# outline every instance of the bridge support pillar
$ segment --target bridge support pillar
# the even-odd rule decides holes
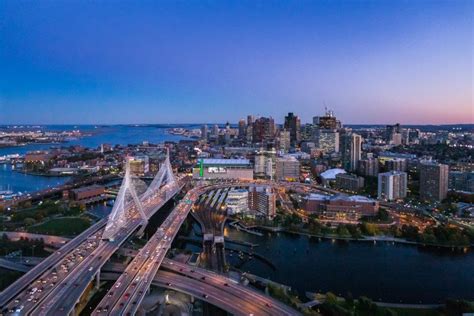
[[[140,239],[141,238],[144,236],[145,229],[148,223],[148,221],[143,221],[143,222],[140,227],[137,233],[137,235]]]
[[[100,268],[96,275],[95,282],[95,286],[97,290],[99,289],[100,285]]]

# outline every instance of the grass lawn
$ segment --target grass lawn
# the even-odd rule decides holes
[[[86,229],[91,225],[91,221],[89,219],[80,217],[69,217],[65,218],[58,218],[49,220],[41,224],[33,226],[28,227],[28,232],[33,233],[52,235],[65,236],[77,235]]]
[[[23,273],[15,271],[11,271],[6,269],[0,268],[0,291],[3,290],[20,277]]]

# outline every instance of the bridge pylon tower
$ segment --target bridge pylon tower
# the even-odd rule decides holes
[[[142,202],[138,195],[135,183],[139,181],[137,177],[131,174],[129,160],[127,160],[125,174],[120,188],[103,234],[102,239],[113,241],[115,236],[120,229],[125,226],[130,219],[139,216],[142,221],[142,226],[146,226],[148,219],[144,211]]]
[[[158,172],[145,192],[141,197],[141,201],[144,202],[149,199],[154,197],[160,190],[161,187],[166,185],[171,186],[178,185],[172,169],[169,156],[169,150],[167,149],[166,157],[160,168]]]

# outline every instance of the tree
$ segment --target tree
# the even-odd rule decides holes
[[[36,223],[35,219],[28,217],[29,218],[25,218],[24,221],[23,220],[25,226],[30,226],[35,224]]]
[[[384,208],[379,208],[378,215],[377,213],[377,218],[381,221],[388,221],[390,217],[388,211]]]
[[[339,236],[344,237],[349,237],[351,235],[349,231],[345,225],[341,224],[337,227],[336,231]]]
[[[371,223],[363,223],[360,228],[361,228],[362,233],[366,235],[373,236],[377,234],[378,233],[378,229],[376,225]]]
[[[358,298],[358,305],[360,310],[370,312],[371,314],[375,314],[377,309],[377,305],[370,299],[366,297],[362,296]]]

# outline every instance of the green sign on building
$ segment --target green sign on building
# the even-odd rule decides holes
[[[201,178],[202,178],[204,174],[203,164],[203,160],[201,157],[199,167],[199,174]]]

